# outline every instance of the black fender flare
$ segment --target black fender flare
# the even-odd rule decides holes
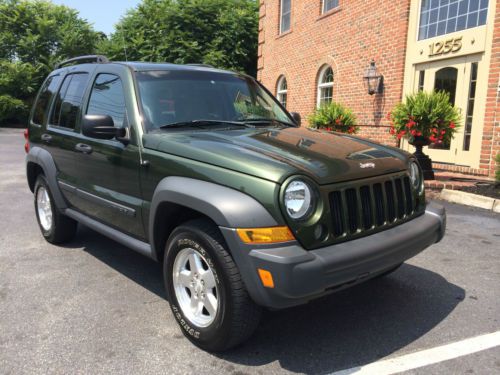
[[[57,182],[57,168],[51,154],[46,150],[40,147],[32,147],[26,157],[26,171],[27,177],[29,180],[30,167],[30,163],[36,164],[42,169],[50,188],[56,207],[60,210],[65,210],[68,206],[61,192]]]
[[[205,181],[183,177],[172,176],[162,179],[156,187],[151,203],[149,217],[149,239],[155,256],[161,253],[162,249],[158,249],[155,239],[155,222],[159,206],[165,202],[169,202],[190,208],[203,214],[211,219],[218,227],[235,228],[268,227],[282,225],[256,200],[250,196],[240,191],[228,187]]]

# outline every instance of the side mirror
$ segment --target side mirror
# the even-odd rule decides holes
[[[301,126],[301,115],[299,113],[295,112],[291,112],[290,114],[293,119],[298,126]]]
[[[107,115],[84,115],[82,122],[82,131],[83,135],[93,138],[101,139],[105,139],[122,138],[126,136],[126,128],[118,128],[114,127],[114,122],[111,116]]]

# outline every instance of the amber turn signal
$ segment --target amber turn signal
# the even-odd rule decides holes
[[[272,275],[269,271],[262,269],[259,268],[258,270],[259,276],[264,287],[269,288],[274,288],[274,283]]]
[[[282,242],[292,241],[295,239],[290,229],[286,226],[279,227],[257,228],[240,228],[236,229],[237,232],[240,238],[244,243],[251,244],[264,244]]]

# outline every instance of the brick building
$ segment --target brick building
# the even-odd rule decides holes
[[[495,115],[499,110],[500,46],[500,7],[492,0],[260,0],[258,79],[275,94],[288,110],[300,113],[307,124],[307,118],[319,104],[333,100],[346,105],[354,111],[361,126],[361,135],[385,144],[397,145],[396,141],[388,134],[389,123],[384,116],[407,94],[419,90],[446,89],[454,98],[454,104],[460,108],[464,118],[462,128],[447,149],[429,147],[426,151],[440,168],[490,176],[494,174],[495,164],[494,157],[500,150],[500,116]],[[383,76],[383,92],[369,96],[363,77],[371,60],[375,61],[377,72]],[[411,151],[412,146],[402,141],[398,146]]]

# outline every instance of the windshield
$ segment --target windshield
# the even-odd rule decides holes
[[[149,71],[137,73],[137,79],[147,130],[166,128],[170,125],[185,123],[202,120],[213,120],[205,123],[209,126],[218,122],[254,122],[261,120],[284,122],[293,126],[293,122],[273,97],[251,78],[234,74],[205,71],[173,70],[169,71]]]

